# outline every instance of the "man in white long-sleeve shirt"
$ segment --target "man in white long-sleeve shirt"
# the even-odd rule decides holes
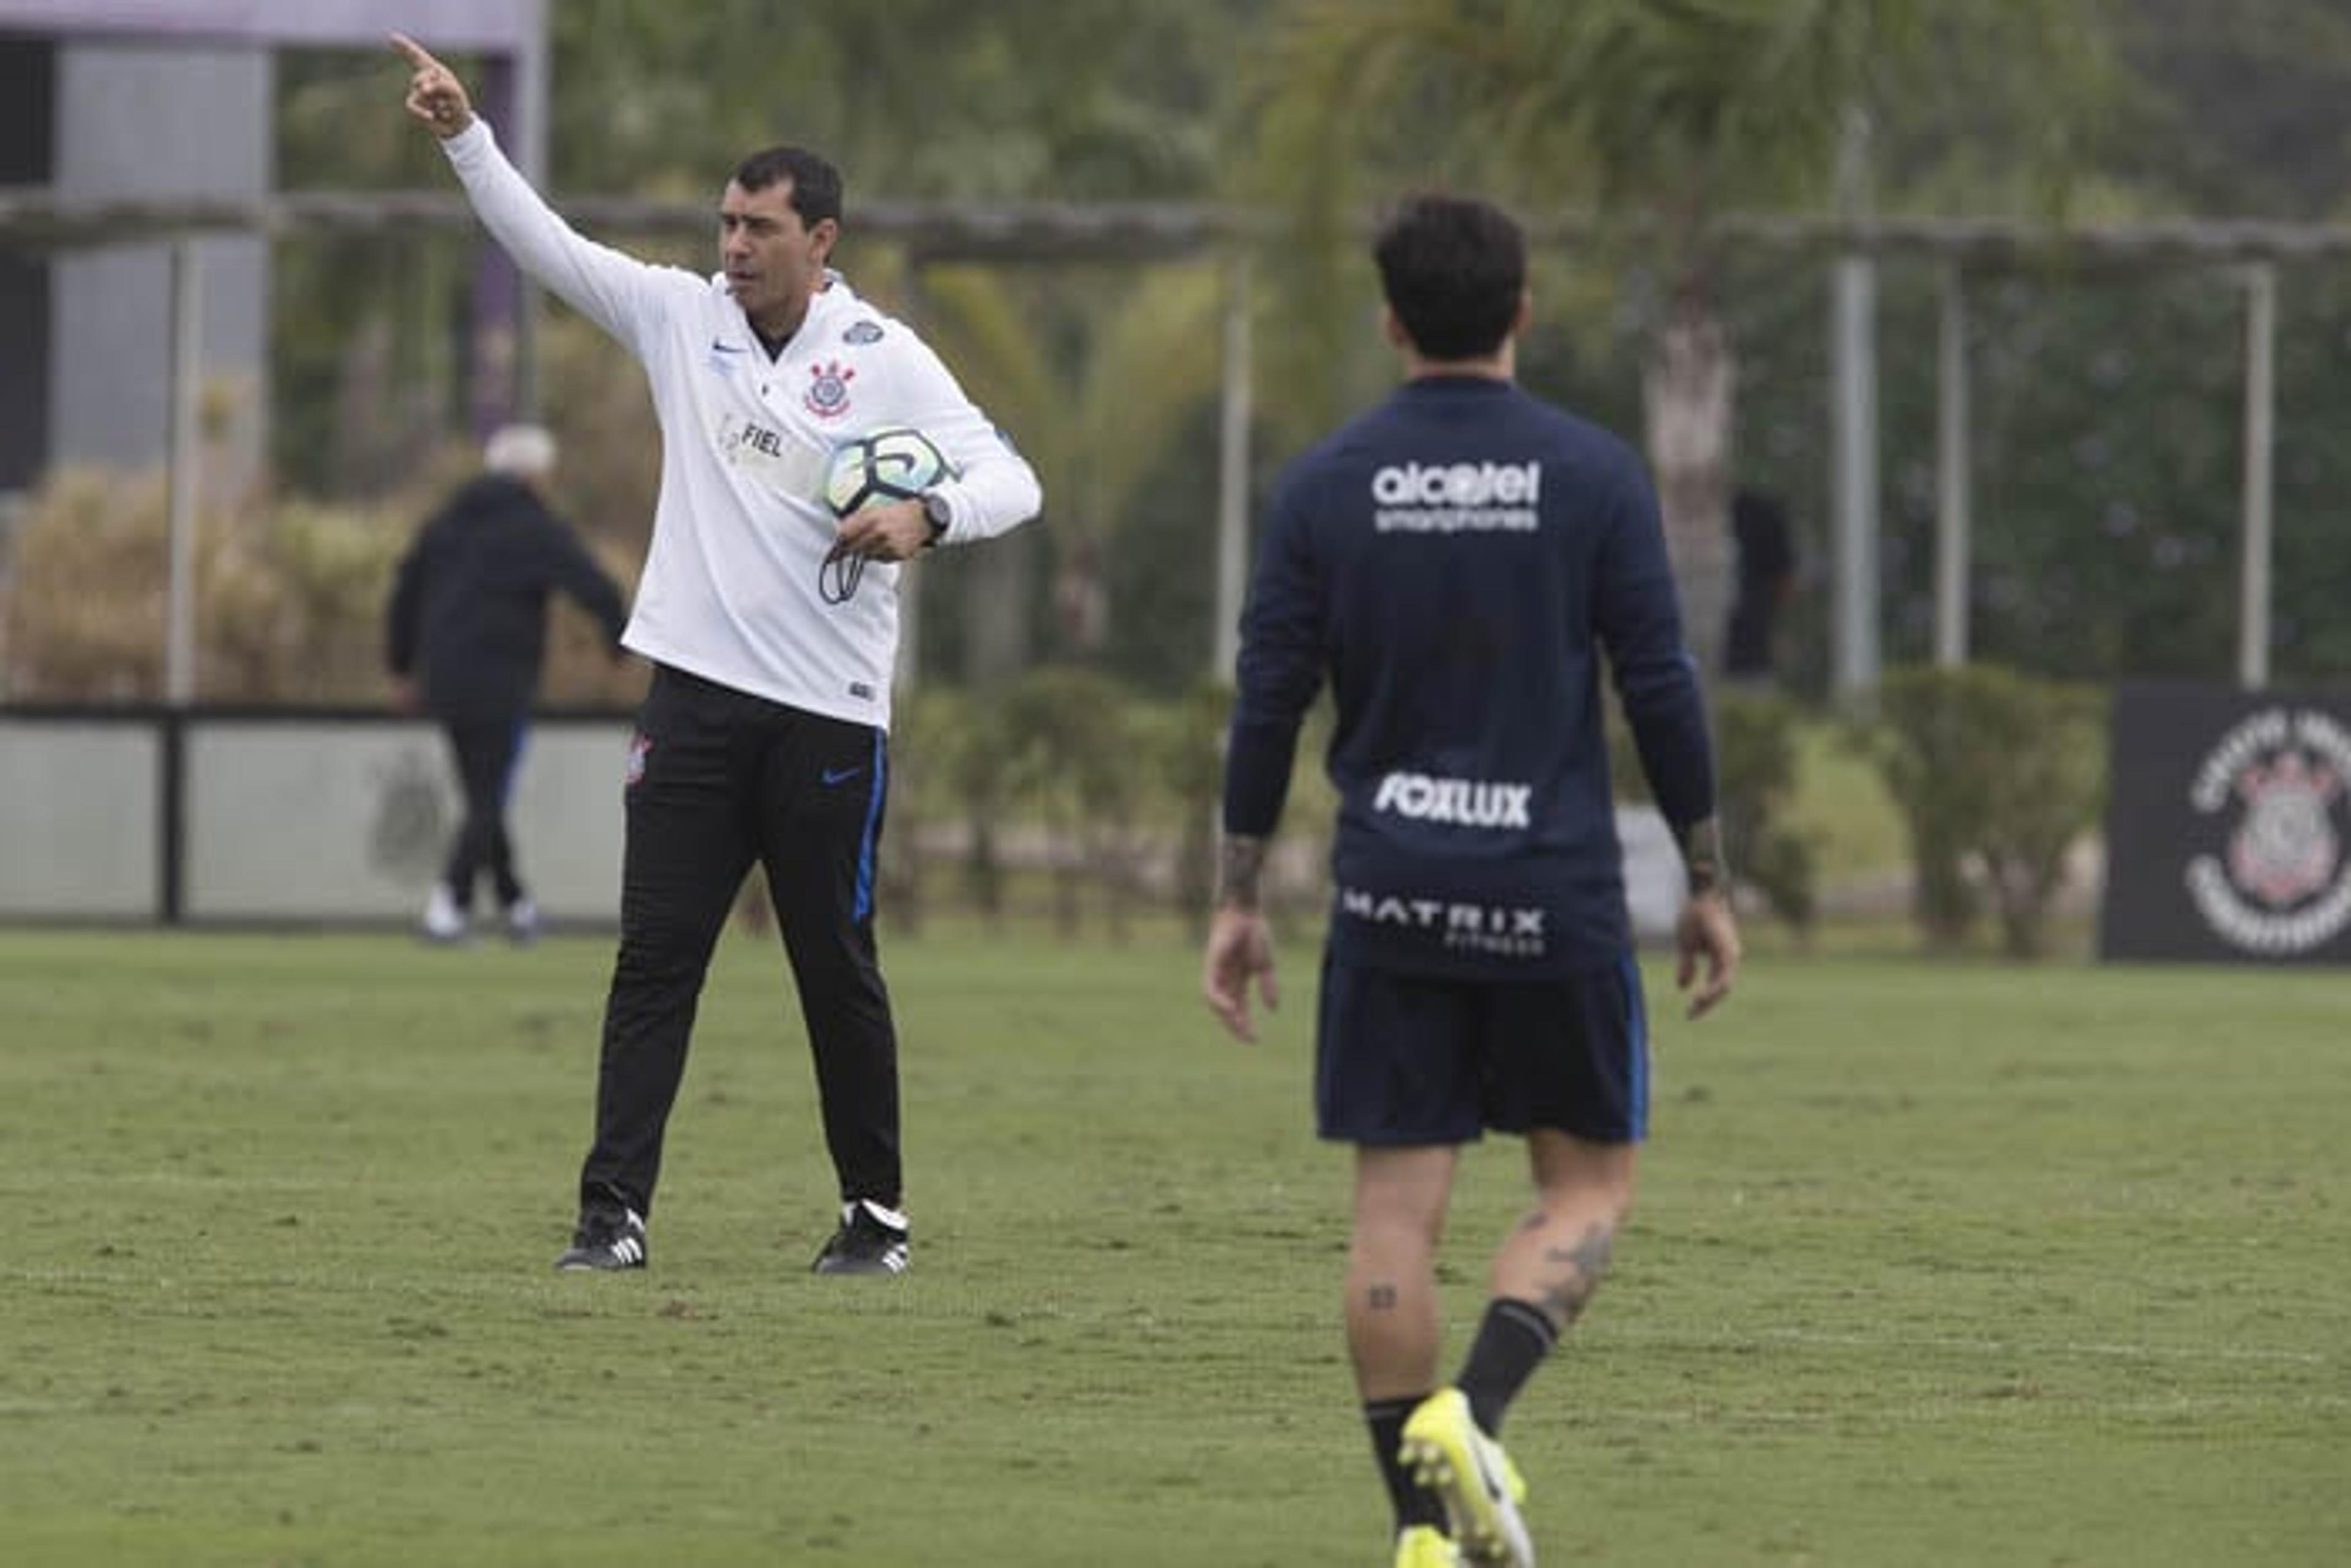
[[[721,273],[714,278],[644,263],[574,233],[503,156],[455,74],[409,38],[392,36],[412,70],[406,106],[440,141],[483,225],[522,268],[627,346],[644,366],[664,444],[652,544],[622,643],[655,665],[628,760],[621,940],[603,1023],[594,1142],[580,1173],[579,1225],[559,1269],[642,1268],[665,1124],[681,1081],[696,1003],[715,943],[747,870],[762,865],[808,1026],[842,1217],[813,1266],[825,1273],[893,1274],[907,1267],[909,1233],[902,1187],[895,1036],[872,932],[874,855],[883,824],[900,564],[930,548],[988,538],[1033,517],[1040,505],[1036,477],[931,350],[904,326],[862,301],[826,263],[841,227],[841,178],[828,162],[801,148],[774,147],[742,161],[719,204]],[[881,502],[838,520],[821,498],[829,455],[845,438],[899,424],[921,430],[946,455],[953,474],[915,500]]]

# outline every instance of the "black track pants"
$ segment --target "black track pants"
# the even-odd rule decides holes
[[[464,800],[464,818],[444,867],[444,879],[462,911],[472,908],[477,878],[486,872],[499,906],[508,906],[523,894],[505,815],[512,782],[522,755],[528,723],[527,715],[517,714],[478,718],[447,718],[443,722]]]
[[[655,670],[629,762],[620,946],[609,994],[601,1049],[594,1142],[580,1176],[582,1208],[624,1207],[650,1214],[666,1122],[680,1085],[697,1002],[712,952],[750,865],[762,864],[811,1045],[826,1136],[843,1198],[869,1197],[894,1208],[902,1200],[895,1033],[874,943],[872,892],[886,790],[886,744],[880,729],[778,706],[665,667]]]

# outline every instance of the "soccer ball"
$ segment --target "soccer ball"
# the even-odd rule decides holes
[[[918,430],[901,426],[878,429],[843,442],[831,456],[825,487],[825,499],[836,517],[845,518],[862,507],[878,501],[914,499],[956,472],[936,445]]]

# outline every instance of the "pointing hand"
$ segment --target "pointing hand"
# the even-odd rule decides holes
[[[405,103],[409,113],[445,141],[471,126],[474,117],[468,96],[455,73],[408,36],[396,32],[390,35],[390,46],[406,60],[413,71]]]

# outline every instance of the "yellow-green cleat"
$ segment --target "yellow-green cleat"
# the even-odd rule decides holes
[[[1458,1568],[1461,1560],[1452,1542],[1442,1531],[1432,1525],[1415,1525],[1405,1530],[1397,1537],[1394,1568]]]
[[[1419,1483],[1437,1494],[1446,1509],[1452,1544],[1460,1563],[1480,1568],[1531,1568],[1535,1561],[1531,1542],[1518,1509],[1526,1493],[1525,1482],[1499,1444],[1478,1428],[1465,1396],[1457,1389],[1445,1389],[1421,1403],[1405,1421],[1400,1455]]]

